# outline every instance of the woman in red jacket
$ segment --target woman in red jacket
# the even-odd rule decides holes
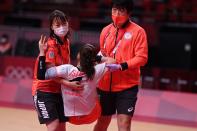
[[[130,20],[129,17],[133,5],[132,0],[112,0],[112,10],[111,8],[112,21],[114,22],[103,28],[100,37],[100,49],[102,55],[108,57],[112,57],[116,59],[117,64],[112,65],[114,72],[106,72],[104,76],[101,80],[99,84],[98,92],[100,96],[100,101],[102,109],[102,115],[98,120],[96,125],[94,131],[106,131],[108,127],[111,120],[112,115],[117,113],[117,117],[118,129],[120,131],[130,131],[131,124],[131,120],[135,109],[135,105],[137,100],[138,86],[140,83],[140,67],[146,64],[148,56],[147,40],[146,35],[144,29],[135,23]]]
[[[62,79],[50,80],[38,80],[36,76],[37,76],[37,65],[43,63],[38,63],[38,58],[35,64],[34,77],[32,89],[32,93],[34,100],[35,106],[37,111],[40,124],[46,124],[47,128],[48,131],[65,131],[65,123],[68,119],[64,116],[64,110],[62,97],[61,92],[61,84],[64,84],[71,87],[76,88],[81,86],[76,82],[72,82],[66,81]],[[56,10],[51,13],[49,20],[50,20],[50,36],[47,41],[46,60],[47,65],[46,63],[47,68],[60,65],[62,64],[66,64],[70,62],[70,48],[69,50],[70,45],[69,38],[68,40],[69,32],[68,17],[62,12],[58,10]],[[45,37],[41,36],[44,41],[45,41]]]

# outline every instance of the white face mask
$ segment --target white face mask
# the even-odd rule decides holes
[[[1,38],[0,41],[0,43],[5,43],[7,41],[6,38]]]
[[[54,33],[58,36],[60,37],[64,37],[67,33],[68,31],[68,27],[66,26],[61,26],[59,27],[54,29]]]

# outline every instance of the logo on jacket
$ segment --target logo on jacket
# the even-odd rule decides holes
[[[132,112],[134,109],[135,108],[132,107],[128,108],[128,112]]]
[[[132,35],[130,32],[126,32],[124,35],[124,38],[127,39],[131,39]]]
[[[52,59],[56,56],[55,55],[53,51],[50,51],[49,54],[49,58]]]
[[[71,80],[72,80],[78,77],[82,77],[86,75],[84,73],[79,71],[74,70],[70,72],[68,76],[68,79]]]

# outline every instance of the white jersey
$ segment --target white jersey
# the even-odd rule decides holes
[[[46,75],[47,78],[61,77],[68,80],[73,80],[73,79],[78,77],[82,77],[81,84],[84,85],[84,89],[81,91],[74,91],[70,88],[68,87],[64,87],[62,84],[61,90],[62,88],[62,93],[64,105],[64,110],[65,116],[75,116],[88,115],[92,110],[95,107],[97,96],[96,88],[97,84],[105,72],[105,63],[103,63],[95,66],[95,74],[93,78],[93,80],[87,80],[87,78],[85,74],[81,72],[75,67],[73,65],[67,64],[55,67],[55,71],[53,67],[47,70]]]

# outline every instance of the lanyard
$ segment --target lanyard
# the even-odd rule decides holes
[[[112,52],[114,54],[115,54],[121,42],[121,40],[119,40],[118,44],[115,46]]]
[[[115,44],[117,45],[114,48],[112,52],[114,54],[115,54],[121,42],[122,37],[124,36],[125,32],[122,35],[119,41],[118,41],[118,44],[116,40],[117,40],[117,38],[118,36],[117,35],[115,39],[116,39],[115,41],[116,42]],[[110,31],[111,28],[113,25],[111,25],[111,27],[108,29],[108,31],[107,31],[108,33],[105,35],[105,37],[104,37],[104,49],[106,49],[106,45],[107,45],[107,43],[106,40],[108,36],[112,33]],[[119,33],[117,32],[117,33]],[[117,44],[116,43],[117,43]]]

